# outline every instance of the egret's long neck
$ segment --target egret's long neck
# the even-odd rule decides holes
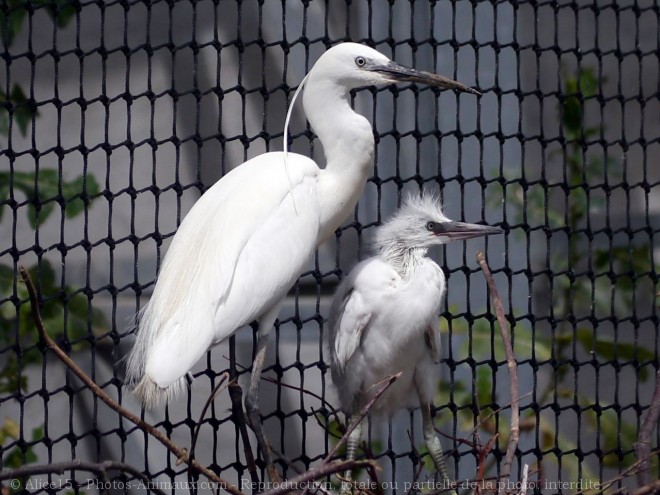
[[[321,208],[321,232],[319,244],[328,239],[354,209],[373,167],[374,141],[372,128],[368,120],[354,111],[350,105],[348,89],[336,83],[329,82],[323,77],[315,77],[315,73],[311,73],[303,97],[303,102],[307,118],[322,144],[326,158],[326,166],[319,176],[318,183],[318,195]]]
[[[418,247],[416,248],[410,248],[403,245],[399,242],[394,241],[381,247],[381,255],[397,272],[401,277],[405,279],[409,278],[422,263],[426,256],[427,252],[427,248]]]

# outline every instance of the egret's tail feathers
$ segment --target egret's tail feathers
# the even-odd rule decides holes
[[[127,357],[125,383],[129,390],[133,392],[147,409],[158,407],[175,398],[186,389],[186,374],[165,387],[161,387],[146,371],[148,355],[154,345],[156,338],[155,325],[151,324],[149,305],[137,315],[133,328],[135,339],[132,349]]]
[[[133,389],[133,393],[140,399],[145,408],[150,409],[158,407],[163,405],[167,402],[174,399],[184,392],[187,384],[186,375],[177,380],[173,383],[165,388],[160,387],[149,375],[144,375],[140,381],[136,385]]]

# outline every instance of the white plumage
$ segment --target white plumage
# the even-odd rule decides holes
[[[207,191],[185,217],[164,259],[152,297],[139,318],[136,341],[128,358],[126,380],[147,407],[157,406],[182,390],[186,374],[211,346],[225,339],[240,327],[254,320],[259,320],[259,338],[246,405],[249,419],[256,433],[265,459],[269,457],[261,431],[261,421],[258,409],[258,384],[265,353],[267,335],[275,320],[282,301],[318,245],[329,238],[354,208],[372,168],[374,139],[370,123],[350,107],[350,91],[360,87],[398,82],[417,82],[479,94],[473,90],[441,76],[402,67],[371,48],[353,43],[344,43],[331,48],[320,58],[307,76],[303,99],[305,114],[323,146],[327,162],[323,170],[310,159],[300,155],[279,153],[267,153],[254,158],[234,169]]]
[[[430,410],[437,382],[437,364],[440,359],[440,338],[438,317],[445,288],[445,277],[441,269],[426,253],[429,247],[451,241],[502,232],[499,228],[454,222],[444,216],[437,198],[429,194],[419,197],[409,197],[391,219],[377,230],[376,243],[379,254],[359,263],[340,284],[334,297],[329,320],[329,345],[332,377],[343,409],[348,416],[358,413],[375,391],[374,386],[389,376],[402,372],[400,376],[375,403],[370,412],[390,414],[399,409],[422,406],[425,437],[430,452],[439,471],[446,478],[441,448],[431,421]],[[353,456],[360,437],[359,426],[349,440],[348,449],[349,458]]]
[[[291,155],[288,159],[293,194],[298,210],[306,214],[294,214],[287,178],[279,167],[270,162],[281,153],[259,155],[235,169],[209,189],[192,208],[181,224],[165,257],[152,298],[140,317],[140,328],[128,364],[129,383],[137,383],[135,393],[149,406],[153,406],[183,388],[185,375],[212,345],[223,340],[240,327],[260,317],[264,310],[276,305],[294,283],[315,248],[320,225],[316,181],[319,170],[311,159],[298,155]],[[286,263],[272,263],[277,258],[286,259]]]

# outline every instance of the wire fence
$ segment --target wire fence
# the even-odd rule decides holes
[[[434,413],[453,475],[460,481],[499,474],[509,433],[509,378],[486,285],[474,256],[484,250],[500,290],[511,329],[520,379],[521,437],[513,473],[529,464],[535,491],[575,493],[623,474],[612,489],[635,486],[636,447],[660,365],[659,301],[660,169],[659,31],[660,7],[652,0],[610,2],[324,1],[119,1],[17,0],[0,3],[0,406],[0,457],[3,469],[78,459],[97,463],[109,459],[129,464],[173,494],[188,480],[186,470],[157,443],[105,406],[39,343],[18,266],[26,266],[40,289],[41,309],[48,332],[101,387],[129,410],[141,409],[123,386],[123,358],[130,347],[129,320],[150,297],[160,262],[183,216],[204,190],[247,158],[282,148],[284,115],[294,90],[319,56],[334,43],[350,40],[370,45],[399,63],[443,74],[482,91],[479,98],[408,85],[353,92],[353,106],[373,123],[377,146],[374,170],[353,217],[320,250],[289,295],[272,338],[261,391],[265,430],[279,456],[277,466],[288,478],[321,462],[341,434],[324,341],[330,296],[343,274],[368,253],[374,228],[394,211],[405,191],[439,189],[449,218],[501,226],[506,236],[454,245],[433,253],[448,277],[447,295],[438,322],[444,341]],[[203,405],[233,357],[244,389],[252,358],[255,331],[246,327],[196,365],[188,396],[143,417],[179,444],[188,447],[199,424],[196,459],[240,487],[250,476],[238,424],[227,393],[220,394],[200,421]],[[379,460],[383,485],[394,493],[421,490],[433,474],[423,450],[419,411],[403,411],[389,421],[371,423],[363,454]],[[101,491],[103,478],[69,471],[3,484],[9,490],[34,492]],[[292,123],[291,148],[323,163],[323,150],[298,109]],[[138,490],[135,476],[106,479],[114,493]],[[659,432],[652,433],[652,476],[658,477]]]

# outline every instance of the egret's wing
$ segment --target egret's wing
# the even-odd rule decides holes
[[[233,170],[206,192],[193,207],[183,221],[165,257],[152,298],[141,316],[136,343],[128,362],[127,377],[129,382],[136,383],[143,379],[145,371],[160,388],[167,388],[181,378],[218,338],[216,315],[240,281],[241,287],[257,286],[267,279],[269,288],[277,288],[268,293],[261,291],[258,296],[242,292],[245,311],[238,310],[230,316],[236,320],[223,319],[223,324],[233,331],[246,322],[245,318],[258,316],[269,308],[273,297],[283,297],[278,293],[287,290],[286,284],[299,275],[301,266],[307,261],[306,252],[313,252],[318,231],[318,209],[313,185],[318,169],[312,160],[298,155],[289,155],[290,184],[284,171],[281,153],[267,153],[247,162]],[[282,225],[286,218],[307,228],[300,243],[309,244],[294,261],[269,259],[270,264],[280,263],[288,269],[264,271],[244,270],[241,281],[234,279],[243,252],[257,233]],[[269,245],[261,240],[260,245],[248,251],[252,253],[270,253]],[[291,220],[292,192],[296,198],[296,207],[305,212]],[[280,241],[289,233],[282,229],[270,235]],[[223,329],[222,336],[229,334]]]
[[[183,220],[165,257],[154,293],[154,298],[158,298],[162,304],[162,320],[166,321],[177,311],[187,303],[186,296],[198,298],[200,294],[189,289],[211,292],[216,305],[224,299],[232,282],[234,271],[238,257],[252,235],[290,194],[290,187],[279,158],[282,153],[271,153],[258,156],[233,170],[214,185],[200,198]],[[310,167],[295,167],[300,161],[300,155],[293,155],[291,175],[292,187],[299,185],[305,177],[315,171]]]
[[[334,361],[342,369],[344,369],[348,361],[357,349],[359,345],[364,331],[367,327],[372,316],[372,312],[366,303],[361,293],[353,287],[346,292],[337,309],[335,327],[333,331],[334,341],[331,345],[331,351],[334,352]]]

